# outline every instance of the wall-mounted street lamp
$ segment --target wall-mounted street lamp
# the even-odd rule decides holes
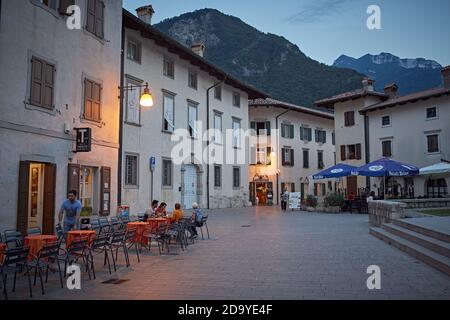
[[[119,87],[119,90],[124,91],[129,91],[133,90],[137,88],[144,88],[144,90],[140,98],[140,106],[145,107],[152,107],[154,104],[153,98],[151,94],[148,86],[148,82],[146,82],[145,85],[133,85],[121,87]]]

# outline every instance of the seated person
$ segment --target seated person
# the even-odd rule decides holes
[[[197,232],[196,227],[200,227],[202,226],[202,222],[201,221],[203,217],[202,211],[201,210],[196,202],[195,201],[192,205],[193,211],[191,218],[192,223],[188,230],[191,234],[190,239],[194,239],[198,237],[198,233]]]
[[[181,209],[181,204],[177,203],[175,205],[175,209],[172,214],[171,222],[177,222],[183,218],[183,211]]]
[[[154,216],[156,215],[156,211],[158,207],[159,201],[157,200],[153,200],[150,208],[146,210],[146,213],[144,215],[144,222],[148,222],[147,221],[150,216]]]
[[[157,209],[156,210],[156,217],[165,217],[167,216],[166,207],[167,209],[167,204],[165,202],[161,202],[161,203]]]
[[[355,195],[353,192],[349,194],[348,199],[349,200],[355,200]]]

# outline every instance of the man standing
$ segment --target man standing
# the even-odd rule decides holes
[[[287,203],[289,199],[289,193],[287,189],[285,189],[282,194],[281,197],[281,203],[282,209],[283,211],[287,209]]]
[[[77,228],[79,221],[82,206],[81,202],[77,199],[77,190],[70,190],[68,193],[68,197],[63,203],[60,209],[59,214],[59,224],[63,220],[63,229],[65,233],[69,231]],[[63,219],[64,214],[64,221]]]

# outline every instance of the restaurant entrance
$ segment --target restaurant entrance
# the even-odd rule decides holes
[[[42,163],[26,161],[21,161],[19,171],[19,186],[17,220],[17,229],[25,235],[27,228],[38,227],[46,234],[53,234],[55,201],[55,189],[56,165],[51,163]]]

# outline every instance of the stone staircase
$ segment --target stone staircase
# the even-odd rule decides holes
[[[387,223],[383,223],[378,227],[374,226],[370,227],[370,234],[375,236],[393,246],[409,254],[427,264],[445,273],[450,276],[450,229],[447,230],[441,226],[438,228],[434,226],[421,223],[420,217],[416,219],[394,219]]]

